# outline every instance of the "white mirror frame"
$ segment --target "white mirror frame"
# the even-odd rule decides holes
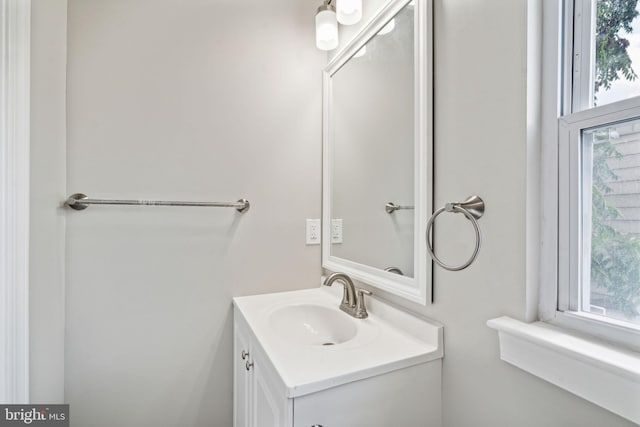
[[[332,99],[331,77],[382,28],[412,0],[392,0],[335,57],[323,71],[323,162],[322,267],[332,271],[345,273],[355,279],[411,301],[424,305],[432,302],[432,263],[427,255],[425,237],[427,220],[432,213],[433,199],[433,59],[433,5],[432,0],[415,0],[414,41],[415,92],[414,121],[415,126],[414,139],[414,168],[415,172],[414,195],[415,206],[414,213],[414,277],[401,276],[384,270],[331,255],[331,243],[330,228],[325,224],[331,224],[331,201],[333,192],[332,171],[329,160],[333,154],[329,137],[332,133],[330,107]]]

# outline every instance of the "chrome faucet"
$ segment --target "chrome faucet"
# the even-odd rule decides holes
[[[343,297],[339,308],[343,311],[355,318],[362,319],[369,317],[364,302],[364,294],[369,295],[373,295],[370,291],[363,289],[356,289],[351,279],[344,273],[336,272],[327,277],[323,283],[324,286],[332,286],[335,281],[339,282],[343,285],[344,289]]]

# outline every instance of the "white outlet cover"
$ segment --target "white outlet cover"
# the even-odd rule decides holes
[[[343,220],[341,219],[332,219],[331,238],[331,242],[334,243],[343,243]]]
[[[321,242],[321,223],[320,219],[306,219],[306,245],[319,245]]]

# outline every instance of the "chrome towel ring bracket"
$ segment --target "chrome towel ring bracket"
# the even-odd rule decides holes
[[[429,254],[438,265],[445,269],[452,271],[457,271],[462,270],[471,265],[476,258],[479,252],[481,244],[481,236],[479,226],[477,220],[483,216],[485,209],[485,203],[480,197],[475,195],[469,197],[464,201],[460,203],[446,203],[445,206],[436,210],[427,223],[425,239],[426,237],[427,250]],[[432,242],[432,230],[435,219],[444,212],[462,213],[473,225],[475,233],[475,248],[470,258],[463,264],[459,266],[451,266],[444,263],[435,255]]]

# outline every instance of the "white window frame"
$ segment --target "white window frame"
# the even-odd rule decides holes
[[[581,240],[581,182],[580,142],[582,130],[640,116],[640,97],[625,100],[599,107],[589,108],[593,94],[592,73],[593,55],[581,52],[591,52],[590,46],[593,41],[585,38],[582,32],[585,27],[593,24],[594,17],[592,0],[545,0],[543,7],[543,35],[542,148],[542,203],[541,282],[539,306],[540,320],[580,331],[640,351],[640,329],[629,323],[578,311],[581,294],[578,289],[581,272],[580,256],[586,256]]]
[[[30,45],[31,0],[0,0],[0,403],[28,403],[29,397],[29,262],[29,166],[30,124]]]

